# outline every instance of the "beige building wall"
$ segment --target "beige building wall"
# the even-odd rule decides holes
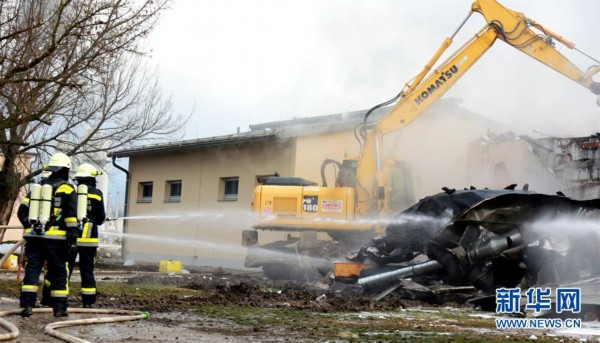
[[[424,196],[440,192],[443,186],[463,188],[469,186],[471,182],[467,164],[469,157],[468,147],[470,142],[484,135],[489,131],[498,128],[496,124],[490,121],[480,120],[473,120],[473,116],[465,116],[454,113],[448,114],[439,108],[418,118],[408,126],[395,133],[389,134],[384,139],[384,147],[385,154],[408,163],[413,171],[415,180],[420,195]],[[352,129],[348,130],[297,137],[296,167],[294,175],[302,177],[321,184],[320,168],[322,161],[327,157],[341,162],[347,156],[358,156],[360,147]],[[333,168],[328,168],[326,174],[330,184],[334,179]]]
[[[138,157],[131,157],[129,162],[130,184],[128,219],[126,225],[125,258],[144,261],[156,261],[162,259],[181,259],[185,264],[202,265],[208,264],[229,267],[242,267],[246,251],[241,246],[241,231],[252,226],[251,205],[253,190],[257,183],[256,177],[277,173],[290,176],[294,170],[295,140],[286,140],[277,142],[248,143],[242,146],[238,145]],[[220,180],[229,177],[239,177],[238,199],[223,199]],[[165,201],[168,189],[167,181],[182,180],[181,202]],[[151,202],[141,202],[141,186],[143,182],[153,182],[153,193]],[[280,238],[281,233],[263,239]]]
[[[320,172],[322,163],[327,157],[340,162],[347,156],[357,156],[359,152],[359,145],[353,134],[352,130],[346,130],[344,131],[330,132],[324,133],[314,136],[301,136],[297,137],[297,148],[294,175],[304,178],[317,183],[321,186],[322,180]],[[335,179],[334,170],[331,166],[326,169],[326,174],[329,185],[332,186]]]

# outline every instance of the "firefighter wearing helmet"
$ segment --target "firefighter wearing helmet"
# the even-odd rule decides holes
[[[74,186],[68,183],[69,172],[71,168],[71,159],[63,153],[56,153],[51,156],[48,165],[44,167],[41,184],[31,185],[31,190],[18,209],[18,217],[25,229],[24,239],[26,240],[25,251],[27,262],[25,269],[25,275],[21,286],[20,303],[22,317],[29,317],[32,313],[36,303],[39,277],[45,262],[48,269],[46,277],[50,286],[50,299],[48,304],[52,306],[55,317],[68,317],[68,272],[66,267],[68,260],[69,244],[75,242],[77,235],[76,202],[76,192]]]
[[[78,185],[77,190],[78,196],[77,217],[80,224],[76,247],[71,249],[69,259],[69,277],[71,274],[75,264],[77,254],[79,254],[79,267],[81,278],[81,291],[83,308],[91,308],[96,300],[96,285],[94,273],[94,261],[99,243],[98,226],[103,224],[106,219],[105,207],[102,192],[96,188],[96,176],[103,174],[89,163],[83,163],[77,169],[75,176],[75,181]]]

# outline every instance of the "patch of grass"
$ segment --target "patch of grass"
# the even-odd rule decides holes
[[[433,341],[472,342],[503,341],[505,336],[487,335],[481,338],[474,337],[472,331],[462,329],[463,323],[459,326],[447,325],[428,325],[436,318],[415,318],[408,320],[402,317],[384,315],[361,318],[358,314],[338,313],[333,312],[319,313],[284,308],[263,308],[257,307],[204,305],[196,308],[197,315],[227,320],[242,326],[266,330],[295,332],[304,338],[320,338],[350,340],[409,342],[418,341],[429,342]]]
[[[132,299],[138,298],[148,300],[163,297],[167,294],[173,296],[186,296],[199,295],[201,291],[184,288],[154,284],[144,284],[130,285],[126,283],[116,282],[106,282],[98,281],[97,288],[99,293],[108,297],[125,294]],[[16,284],[16,280],[0,280],[0,294],[7,297],[19,297],[20,289],[20,284]],[[69,285],[70,295],[80,294],[81,284],[78,282],[71,282]]]
[[[362,335],[360,336],[361,340],[369,339],[367,341],[382,342],[458,342],[456,343],[465,342],[483,343],[488,342],[499,342],[506,341],[499,337],[490,336],[482,337],[474,337],[473,335],[461,334],[440,334],[433,332],[421,332],[423,333],[406,331],[395,331],[390,333],[386,333]]]
[[[5,297],[18,297],[20,293],[20,287],[21,287],[20,283],[16,283],[16,278],[9,280],[0,280],[0,294]]]
[[[354,327],[340,326],[336,319],[336,315],[331,313],[316,313],[308,311],[297,310],[285,307],[275,308],[263,308],[257,307],[229,305],[223,306],[212,305],[208,304],[197,307],[196,312],[199,315],[220,319],[225,319],[233,322],[239,325],[253,328],[255,330],[262,331],[287,332],[294,336],[294,341],[303,338],[314,339],[327,337],[346,338],[359,337]]]
[[[225,305],[209,305],[200,306],[196,308],[196,313],[201,316],[224,320],[258,331],[285,333],[296,340],[309,339],[320,339],[348,341],[421,342],[491,342],[519,341],[526,338],[525,333],[521,334],[496,332],[492,330],[487,331],[495,321],[485,318],[469,317],[470,312],[431,313],[407,310],[401,314],[393,313],[362,317],[356,313],[341,313],[337,312],[319,313],[297,310],[285,307],[277,308],[265,308],[245,306]],[[226,329],[211,326],[210,331],[219,332]],[[230,330],[227,334],[236,334]],[[478,332],[478,328],[485,331]]]
[[[225,318],[241,325],[252,326],[259,326],[270,325],[283,326],[294,329],[304,326],[308,321],[316,321],[315,314],[310,312],[281,307],[282,308],[265,308],[245,306],[241,307],[232,305],[215,305],[207,304],[199,307],[195,310],[199,314],[219,318]],[[317,314],[319,322],[329,316],[326,314]]]
[[[175,296],[192,295],[198,295],[199,291],[190,289],[182,288],[176,286],[155,284],[142,284],[130,285],[125,283],[115,282],[97,282],[98,291],[106,295],[115,295],[125,293],[134,296],[152,297],[153,296],[163,296],[167,294]],[[75,294],[79,292],[80,288],[80,283],[71,283],[71,292]]]

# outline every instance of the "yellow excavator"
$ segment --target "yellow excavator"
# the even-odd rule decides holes
[[[332,246],[338,246],[337,251],[347,251],[353,242],[360,244],[368,242],[368,236],[384,232],[386,220],[377,220],[397,215],[409,199],[405,196],[410,185],[406,165],[391,158],[383,156],[383,137],[406,126],[438,99],[498,40],[503,41],[585,87],[595,94],[600,95],[600,83],[591,78],[600,71],[600,62],[577,48],[574,43],[519,12],[506,8],[494,0],[475,0],[467,17],[452,36],[446,39],[418,75],[407,83],[398,95],[389,101],[374,107],[366,113],[364,121],[357,131],[360,137],[361,146],[359,157],[347,158],[341,163],[329,161],[323,163],[337,163],[339,170],[335,187],[319,186],[300,178],[268,177],[263,184],[256,187],[252,204],[256,219],[253,229],[243,231],[242,244],[249,247],[245,265],[249,267],[262,267],[266,276],[274,278],[293,278],[302,276],[305,271],[320,266],[321,260],[335,254]],[[443,63],[432,69],[468,19],[475,12],[483,15],[487,24]],[[595,63],[584,72],[555,48],[556,41],[583,54]],[[258,246],[258,230],[288,232],[288,239]],[[374,122],[368,120],[375,109],[397,102],[387,113]],[[330,237],[320,239],[323,233]]]

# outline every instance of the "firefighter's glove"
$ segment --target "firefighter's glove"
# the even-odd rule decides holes
[[[76,243],[78,236],[78,230],[75,228],[69,228],[68,230],[67,228],[66,237],[67,242],[69,245],[73,245]]]

